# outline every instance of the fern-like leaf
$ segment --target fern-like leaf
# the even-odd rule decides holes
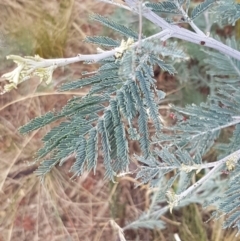
[[[50,172],[54,166],[58,163],[58,160],[51,159],[49,160],[45,160],[43,161],[35,172],[36,175],[39,176],[41,181],[43,181],[46,174]]]
[[[34,130],[36,130],[44,126],[45,126],[50,123],[53,122],[61,117],[62,116],[56,115],[58,114],[51,112],[49,112],[44,115],[40,117],[38,117],[32,120],[27,124],[18,129],[21,134],[25,134]]]
[[[165,2],[153,3],[146,3],[145,6],[151,8],[152,11],[160,13],[166,13],[177,14],[181,14],[181,12],[177,5],[173,2],[169,1],[163,1]]]
[[[110,20],[107,18],[97,14],[95,14],[91,16],[91,19],[97,21],[106,26],[120,33],[128,38],[138,39],[138,34],[136,32],[125,26],[117,23],[114,21]]]
[[[80,137],[78,140],[78,146],[76,150],[76,160],[72,166],[70,170],[70,171],[74,172],[74,176],[78,176],[82,174],[84,170],[84,165],[86,161],[86,149],[87,143],[85,138],[84,137]]]
[[[235,1],[232,0],[226,1],[221,0],[216,8],[213,9],[213,13],[215,13],[216,17],[216,22],[220,23],[221,25],[225,25],[230,24],[234,25],[236,22],[240,17],[240,4],[236,4]]]
[[[87,143],[87,161],[88,159],[87,168],[89,172],[92,168],[94,170],[94,174],[96,169],[97,164],[98,150],[98,135],[96,127],[94,128],[93,128],[89,131],[89,135]]]
[[[220,88],[220,83],[226,84],[230,84],[231,83],[236,86],[239,86],[239,81],[236,81],[239,79],[240,75],[240,61],[225,55],[219,52],[209,51],[202,50],[209,56],[203,61],[209,66],[209,71],[208,69],[207,73],[213,76],[218,76],[217,81],[218,79],[219,86]],[[235,39],[231,38],[226,40],[226,44],[234,49],[238,49],[238,46]],[[228,81],[226,81],[226,76],[228,76]]]
[[[139,140],[141,149],[143,151],[144,155],[145,159],[146,158],[149,156],[150,152],[150,143],[149,139],[148,122],[148,116],[145,108],[144,108],[142,99],[140,97],[139,90],[135,82],[131,82],[130,85],[131,93],[137,104],[137,108],[139,113],[138,124],[139,128],[140,138]]]
[[[99,120],[98,125],[98,130],[101,136],[101,140],[103,156],[104,160],[104,166],[106,170],[105,175],[105,177],[114,181],[115,172],[113,171],[112,164],[111,156],[110,154],[111,150],[109,141],[108,137],[108,133],[106,127],[104,119],[103,118]]]
[[[217,1],[215,0],[206,0],[202,3],[201,3],[193,9],[191,16],[192,20],[193,19],[197,17],[202,13],[207,10],[207,9],[211,7],[211,5]]]
[[[120,46],[120,41],[115,40],[111,38],[103,36],[91,36],[87,37],[84,41],[89,43],[96,44],[102,46],[114,48]]]
[[[136,76],[140,84],[140,87],[144,95],[144,100],[146,103],[146,105],[149,109],[149,114],[150,116],[153,120],[155,127],[157,131],[160,131],[161,127],[160,122],[158,109],[154,100],[154,94],[150,88],[150,84],[149,81],[150,77],[149,76],[145,77],[143,72],[141,71],[137,71],[136,74]]]
[[[224,157],[225,156],[234,152],[238,150],[240,146],[240,124],[237,124],[235,127],[235,129],[231,138],[230,137],[230,142],[226,144],[220,144],[216,147],[224,153]]]

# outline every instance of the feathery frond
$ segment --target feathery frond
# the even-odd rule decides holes
[[[192,19],[194,19],[200,15],[202,13],[211,7],[211,5],[212,5],[217,1],[215,0],[205,0],[205,1],[201,3],[193,9],[191,16]]]
[[[101,46],[110,47],[115,48],[113,47],[118,47],[120,45],[120,41],[117,41],[111,38],[103,36],[88,36],[84,41],[89,43],[96,44]]]
[[[92,16],[91,14],[91,19],[97,21],[106,26],[120,33],[128,38],[138,39],[138,33],[137,33],[129,28],[121,24],[116,23],[116,22],[109,19],[98,14],[93,14]]]
[[[145,6],[151,8],[152,11],[159,13],[166,13],[177,14],[181,14],[181,12],[178,7],[174,2],[168,1],[163,1],[165,2],[151,3],[146,3]]]
[[[212,11],[216,16],[216,21],[222,25],[225,25],[230,24],[234,25],[236,22],[240,17],[240,4],[237,4],[235,1],[231,0],[227,1],[223,0],[219,0],[217,5]]]

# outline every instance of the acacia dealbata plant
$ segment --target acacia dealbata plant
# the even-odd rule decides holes
[[[98,46],[96,53],[61,59],[43,59],[39,56],[29,57],[7,56],[19,65],[14,71],[3,75],[10,82],[3,89],[7,92],[32,76],[39,76],[41,80],[50,83],[54,69],[68,64],[82,61],[88,64],[99,63],[99,68],[93,73],[84,72],[82,78],[64,83],[59,87],[59,91],[80,91],[84,87],[88,87],[88,93],[83,97],[73,97],[59,112],[53,111],[32,120],[20,128],[20,133],[25,134],[43,127],[53,122],[61,120],[60,124],[50,130],[43,139],[44,146],[36,153],[36,162],[41,162],[35,173],[43,180],[54,166],[63,164],[68,161],[70,156],[75,155],[75,160],[70,170],[75,178],[87,171],[96,171],[98,161],[102,159],[105,169],[105,178],[115,182],[115,176],[130,175],[133,170],[129,170],[129,164],[134,157],[138,161],[139,167],[135,172],[135,177],[142,183],[149,183],[154,190],[149,210],[122,229],[140,228],[164,228],[164,222],[159,218],[165,213],[192,202],[205,201],[204,206],[216,204],[216,211],[212,213],[212,217],[217,219],[224,215],[226,216],[223,228],[236,227],[240,232],[240,163],[240,55],[238,43],[234,37],[225,39],[210,32],[215,21],[219,26],[234,25],[240,17],[240,5],[231,0],[207,0],[197,3],[190,0],[171,0],[154,3],[135,0],[125,0],[121,3],[108,0],[101,0],[125,11],[130,11],[139,21],[139,29],[136,31],[108,17],[93,13],[91,19],[115,31],[119,37],[113,38],[106,36],[88,36],[85,41]],[[179,80],[189,78],[204,79],[210,90],[207,100],[199,104],[192,104],[182,107],[170,105],[171,114],[175,121],[174,125],[165,125],[159,111],[166,95],[162,90],[157,88],[153,73],[156,66],[174,76]],[[145,18],[156,28],[156,33],[150,36],[145,36],[141,25]],[[132,141],[138,142],[142,153],[130,158],[128,145]],[[191,58],[195,54],[204,71],[188,68]],[[228,141],[221,144],[219,138],[221,131],[227,127],[232,134]],[[210,149],[216,149],[218,154],[215,161],[207,162],[203,158]],[[225,179],[220,177],[223,170],[229,172]],[[192,48],[188,49],[190,45],[201,49],[201,54]],[[154,128],[154,134],[150,133],[150,128]]]

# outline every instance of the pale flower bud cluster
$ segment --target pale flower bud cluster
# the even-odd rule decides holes
[[[116,50],[115,57],[117,58],[121,58],[124,52],[130,48],[134,43],[134,39],[132,38],[128,38],[128,40],[127,41],[123,40],[122,39],[120,47],[117,47]]]
[[[229,157],[226,162],[226,166],[228,171],[232,171],[234,170],[237,163],[239,159],[239,156],[237,155],[233,155]]]
[[[1,94],[11,91],[14,87],[16,89],[19,84],[29,79],[29,78],[34,76],[39,77],[41,82],[43,81],[47,84],[49,84],[52,80],[53,71],[57,68],[57,65],[53,65],[46,67],[38,67],[38,63],[44,60],[44,59],[37,55],[33,56],[35,57],[29,56],[22,57],[15,55],[10,55],[6,57],[8,58],[6,59],[12,59],[17,65],[17,67],[12,71],[1,76],[4,78],[10,83],[6,84],[2,93]]]
[[[173,208],[178,206],[180,199],[180,195],[175,194],[173,190],[170,190],[166,192],[166,198],[168,199],[167,203],[169,204],[170,213],[172,213]]]

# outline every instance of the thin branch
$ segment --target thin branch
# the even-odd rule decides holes
[[[157,26],[163,29],[168,29],[170,32],[170,36],[169,34],[168,38],[173,37],[190,42],[200,45],[203,45],[210,48],[218,50],[218,51],[234,58],[240,60],[240,52],[206,35],[200,34],[198,30],[195,27],[194,23],[191,23],[191,25],[198,34],[188,30],[175,25],[172,25],[167,22],[162,18],[153,12],[152,13],[151,9],[144,6],[142,13],[142,17],[143,16]],[[133,12],[139,14],[138,9],[136,6],[137,2],[136,0],[125,0],[126,4],[131,8]],[[166,37],[163,39],[166,40]]]
[[[149,170],[153,169],[153,170],[157,169],[162,170],[171,170],[178,169],[180,170],[188,173],[189,172],[196,170],[197,172],[202,170],[203,169],[211,168],[217,166],[219,163],[219,161],[214,162],[201,164],[199,164],[187,165],[183,164],[180,166],[175,165],[169,166],[148,167]]]
[[[203,177],[198,181],[191,186],[186,190],[182,192],[182,193],[178,195],[178,200],[180,200],[184,198],[188,195],[194,191],[199,187],[207,180],[211,177],[213,173],[214,173],[224,164],[230,159],[234,158],[232,157],[236,157],[240,158],[240,149],[232,153],[226,157],[216,162],[214,163],[216,163],[213,169],[212,169]]]
[[[83,55],[80,54],[75,57],[68,58],[50,59],[44,59],[43,61],[35,63],[32,67],[41,68],[45,68],[54,65],[58,67],[66,66],[66,65],[78,62],[87,61],[95,63],[100,61],[103,59],[114,56],[114,54],[118,51],[115,47],[115,49],[108,51],[104,51],[100,53],[97,54]],[[151,39],[161,38],[169,34],[171,32],[168,29],[164,30],[141,41],[147,41]],[[135,42],[131,47],[133,48],[137,46],[139,43],[140,42]]]
[[[221,125],[215,128],[209,130],[209,129],[205,131],[201,131],[200,133],[193,135],[189,136],[187,139],[190,141],[197,137],[204,135],[209,132],[213,133],[213,132],[229,127],[240,123],[240,117],[236,116],[235,117],[231,117],[236,120],[234,120],[230,122],[223,125]],[[156,141],[152,142],[152,144],[156,144],[160,142],[159,141]],[[188,113],[183,111],[179,111],[179,112],[184,114],[188,114]],[[167,127],[164,128],[168,129]]]
[[[207,132],[212,132],[212,133],[219,130],[235,125],[239,123],[240,123],[240,119],[236,119],[238,120],[235,120],[224,125],[221,125],[217,127],[210,130],[205,131]],[[192,139],[205,134],[205,132],[201,132],[198,134],[194,135],[189,138]]]
[[[178,7],[178,8],[181,12],[184,18],[185,19],[189,21],[187,21],[194,31],[198,34],[202,36],[206,36],[195,24],[188,16],[188,15],[184,10],[182,7],[183,6],[180,6],[178,1],[175,1],[175,3]]]
[[[178,204],[179,202],[201,186],[204,182],[208,180],[220,167],[228,161],[231,160],[237,161],[240,157],[240,149],[232,153],[226,157],[214,163],[214,167],[203,177],[202,178],[180,194],[176,195],[177,194],[172,194],[173,199],[169,204],[170,212],[174,207],[178,206]]]
[[[41,68],[47,68],[51,66],[60,67],[61,67],[74,63],[87,61],[88,62],[96,63],[104,59],[114,56],[117,51],[118,51],[116,47],[115,49],[107,51],[104,51],[100,53],[94,54],[85,55],[79,54],[77,56],[68,58],[47,59],[43,59],[40,61],[36,61],[33,59],[25,59],[26,63],[29,67],[30,68],[34,69]],[[151,39],[160,38],[164,37],[170,33],[170,31],[166,29],[156,34],[142,40],[142,41],[146,41]],[[135,43],[131,45],[132,48],[137,46],[139,42],[135,42]],[[14,59],[10,57],[14,55],[10,55],[9,59]],[[20,58],[23,59],[25,58]]]

